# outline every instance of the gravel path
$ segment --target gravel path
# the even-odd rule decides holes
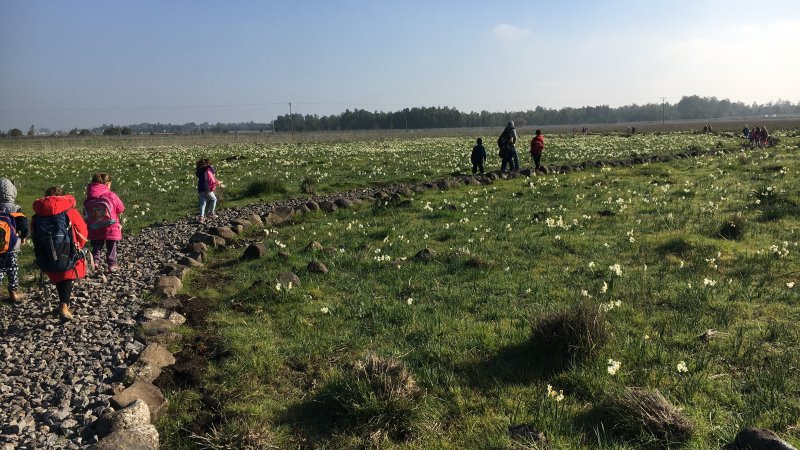
[[[134,361],[146,345],[136,337],[137,320],[163,264],[175,262],[182,256],[179,252],[194,232],[216,225],[228,225],[232,219],[251,214],[265,215],[278,206],[297,206],[307,200],[295,199],[266,204],[262,203],[219,211],[219,217],[202,226],[187,218],[172,223],[155,225],[143,230],[138,237],[125,236],[119,246],[119,272],[102,278],[92,277],[83,280],[74,288],[72,309],[76,318],[71,322],[63,323],[52,314],[57,302],[55,290],[49,283],[44,297],[41,287],[29,292],[29,298],[21,305],[3,304],[0,308],[0,431],[0,449],[78,449],[96,442],[93,423],[110,409],[110,398],[123,388],[121,381],[128,364]],[[317,199],[351,198],[369,195],[391,187],[361,189]]]

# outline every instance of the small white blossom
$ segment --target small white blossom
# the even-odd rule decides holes
[[[619,369],[621,365],[621,361],[616,361],[612,359],[609,359],[608,362],[607,370],[609,374],[614,375],[616,374]]]
[[[688,372],[688,368],[685,362],[684,361],[680,361],[677,365],[677,370],[679,373],[683,373]]]

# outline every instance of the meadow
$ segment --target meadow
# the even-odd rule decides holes
[[[185,328],[189,351],[201,351],[208,365],[197,379],[172,384],[169,415],[159,423],[163,448],[684,448],[721,448],[744,426],[768,427],[796,445],[800,442],[800,357],[798,227],[798,134],[784,131],[779,147],[626,167],[603,168],[417,193],[412,198],[375,202],[330,214],[310,213],[283,225],[252,229],[240,239],[262,241],[269,248],[265,259],[240,262],[241,248],[216,251],[205,267],[191,273],[183,294],[212,310],[199,328]],[[225,206],[305,195],[311,179],[314,192],[327,193],[380,183],[420,181],[467,171],[471,139],[462,137],[388,138],[347,142],[145,146],[116,149],[103,142],[82,147],[33,148],[22,143],[0,143],[13,157],[0,162],[0,174],[20,180],[21,204],[27,206],[48,185],[61,184],[78,193],[94,171],[109,171],[115,178],[114,187],[130,207],[126,224],[131,229],[192,214],[195,205],[193,161],[202,155],[214,159],[227,186]],[[547,136],[545,164],[672,153],[694,148],[738,148],[742,142],[733,132],[714,135],[684,133],[625,135]],[[300,276],[301,285],[278,283],[278,274],[292,269]],[[330,272],[321,275],[305,268],[310,261],[323,262]],[[491,138],[486,138],[491,167],[496,160]]]

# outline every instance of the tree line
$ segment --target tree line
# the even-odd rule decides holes
[[[514,120],[517,126],[530,125],[572,125],[608,123],[628,123],[649,121],[722,118],[790,114],[800,114],[800,102],[794,104],[789,101],[781,100],[764,104],[736,102],[725,99],[693,95],[683,97],[676,103],[649,103],[641,105],[635,104],[617,107],[602,106],[566,107],[557,109],[538,106],[533,110],[510,112],[462,112],[452,107],[415,107],[392,112],[370,111],[362,109],[347,110],[339,114],[323,116],[308,114],[279,115],[273,122],[199,123],[192,122],[180,124],[144,123],[124,126],[104,125],[91,129],[73,129],[67,134],[81,136],[89,135],[172,134],[192,134],[241,132],[332,131],[336,130],[421,129],[470,127],[503,127],[508,120]],[[8,131],[7,136],[23,136],[22,130],[15,128]],[[27,135],[34,136],[33,125]],[[0,130],[0,136],[7,135]]]

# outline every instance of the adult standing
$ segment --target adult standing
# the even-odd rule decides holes
[[[511,171],[515,171],[519,169],[519,161],[515,145],[518,138],[513,121],[508,121],[506,126],[498,140],[502,160],[501,167],[501,172],[504,172],[507,165]]]
[[[535,135],[530,144],[530,150],[532,158],[534,163],[535,171],[539,171],[541,167],[541,156],[544,149],[544,138],[540,129],[535,130]]]
[[[484,163],[486,160],[486,152],[482,142],[482,138],[477,138],[477,144],[473,147],[471,155],[472,171],[473,175],[480,171],[481,174],[484,174]]]

